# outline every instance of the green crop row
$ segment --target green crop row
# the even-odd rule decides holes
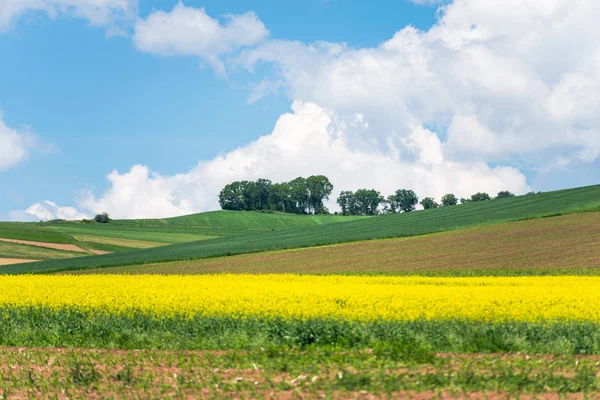
[[[242,318],[228,316],[166,317],[149,313],[122,315],[73,309],[23,308],[5,306],[0,309],[0,346],[105,348],[122,349],[220,350],[248,350],[276,346],[284,348],[379,349],[395,352],[397,357],[428,357],[429,353],[447,352],[474,353],[522,352],[552,354],[600,354],[600,325],[591,322],[561,321],[532,323],[520,322],[489,323],[464,320],[437,320],[356,322],[326,319]]]

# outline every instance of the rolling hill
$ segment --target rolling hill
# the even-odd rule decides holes
[[[254,234],[258,232],[267,232],[356,220],[365,217],[347,217],[328,215],[321,216],[274,213],[217,211],[165,219],[127,220],[117,220],[107,224],[87,223],[80,221],[53,221],[42,223],[0,223],[0,258],[40,260],[62,258],[108,252],[112,253],[170,245],[171,244],[205,240],[222,237]],[[13,243],[27,241],[33,243]]]
[[[600,274],[600,211],[571,215],[481,226],[412,237],[353,242],[327,246],[275,251],[205,259],[76,271],[68,273],[101,274],[205,274],[237,273],[360,274],[454,276]]]
[[[357,241],[412,236],[491,224],[580,212],[600,210],[600,185],[501,199],[402,214],[382,216],[354,221],[277,231],[257,232],[247,235],[241,235],[202,241],[175,244],[168,246],[97,256],[64,260],[51,260],[38,263],[3,267],[0,272],[5,274],[57,272],[62,271],[186,260],[190,260],[257,252],[326,245]]]

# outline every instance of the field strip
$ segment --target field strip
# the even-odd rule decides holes
[[[0,258],[0,266],[5,265],[17,264],[24,263],[36,262],[40,260],[17,259],[13,258]]]
[[[71,244],[62,244],[42,242],[22,240],[12,239],[0,238],[0,241],[10,243],[20,244],[34,246],[39,247],[43,247],[58,250],[68,251],[82,253],[88,253],[87,251],[75,245]]]
[[[166,244],[162,242],[157,242],[140,240],[119,238],[113,238],[101,236],[91,235],[72,235],[77,240],[83,242],[90,242],[103,244],[114,245],[123,247],[140,248],[148,248],[162,246]]]
[[[108,254],[112,254],[112,252],[100,250],[90,249],[90,252],[94,254],[95,255],[101,255]]]

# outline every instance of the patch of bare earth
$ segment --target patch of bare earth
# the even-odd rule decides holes
[[[66,251],[82,253],[88,253],[87,251],[75,245],[71,244],[62,244],[42,242],[22,240],[12,239],[0,238],[0,241],[10,243],[34,246]]]
[[[99,255],[110,254],[112,253],[107,251],[97,250],[91,249],[90,252],[96,255]]]
[[[38,260],[19,259],[9,258],[0,258],[0,266],[7,265],[17,264],[24,263],[37,262]]]

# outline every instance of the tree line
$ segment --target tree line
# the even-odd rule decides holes
[[[251,211],[274,211],[298,214],[329,214],[328,210],[324,203],[332,193],[333,186],[327,177],[321,175],[305,177],[299,177],[288,182],[274,183],[267,179],[259,179],[255,181],[237,181],[224,186],[219,195],[219,202],[222,210]]]
[[[425,209],[430,209],[461,204],[483,201],[494,199],[488,193],[480,192],[474,194],[469,198],[462,198],[459,200],[454,194],[450,193],[443,196],[439,203],[432,197],[426,197],[419,201],[419,198],[413,190],[407,189],[399,189],[393,194],[386,197],[382,196],[380,192],[373,189],[360,189],[355,192],[349,191],[342,191],[337,199],[337,203],[340,207],[342,215],[368,215],[390,214],[414,211],[418,203]],[[515,195],[508,191],[502,191],[494,198],[503,198],[514,197]]]
[[[297,214],[330,214],[324,203],[329,199],[334,187],[327,177],[322,175],[306,177],[299,177],[288,182],[274,183],[267,179],[259,179],[255,181],[236,181],[224,186],[219,195],[219,202],[222,210],[247,211],[273,211]],[[361,189],[354,191],[342,191],[336,200],[341,210],[340,215],[358,215],[369,216],[383,214],[390,214],[414,211],[419,203],[425,209],[430,209],[489,200],[494,198],[487,193],[479,191],[468,198],[458,198],[451,193],[445,195],[438,201],[431,197],[426,197],[420,200],[416,193],[409,189],[400,189],[385,198],[379,191],[373,189]],[[495,198],[503,198],[515,196],[510,191],[500,191]]]

